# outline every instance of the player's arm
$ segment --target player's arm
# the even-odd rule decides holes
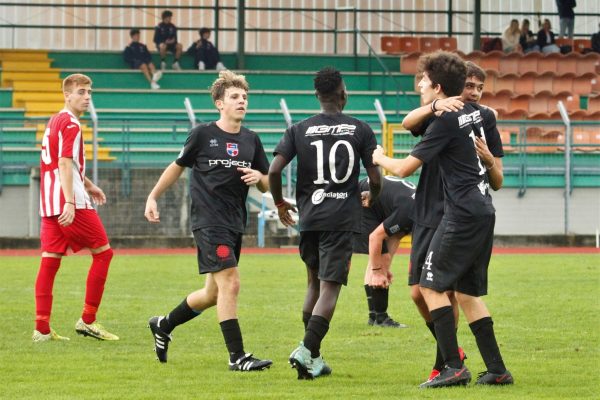
[[[144,214],[148,221],[154,223],[160,222],[159,214],[157,204],[157,199],[171,186],[176,182],[186,168],[179,165],[175,162],[172,162],[164,171],[156,184],[147,198],[146,206]]]
[[[375,287],[382,287],[384,288],[389,286],[388,276],[387,272],[389,268],[385,255],[381,254],[382,246],[383,242],[387,237],[383,224],[379,224],[369,235],[369,260],[368,265],[371,272],[371,279],[369,285]]]
[[[269,186],[268,175],[263,175],[260,171],[248,168],[243,168],[239,167],[236,169],[243,174],[241,178],[247,186],[255,185],[263,193],[269,190]]]
[[[94,202],[94,203],[98,205],[102,205],[106,203],[106,197],[103,191],[96,185],[86,177],[84,179],[84,186],[86,191],[90,196]]]
[[[457,111],[463,108],[464,104],[462,101],[460,96],[455,96],[442,99],[437,99],[435,102],[435,110],[433,109],[432,104],[428,104],[411,111],[411,112],[406,115],[402,122],[404,128],[411,131],[417,131],[425,121],[436,113],[444,111]]]
[[[410,155],[403,159],[397,159],[391,158],[385,155],[381,146],[377,146],[373,153],[373,162],[378,165],[389,171],[396,176],[403,178],[410,176],[423,164],[422,161],[417,158]]]
[[[296,208],[283,199],[282,188],[282,172],[289,162],[281,155],[277,153],[270,166],[268,176],[268,184],[276,207],[277,207],[280,220],[285,226],[290,226],[295,223],[290,213],[290,211],[296,212]]]
[[[62,192],[65,199],[65,204],[62,212],[58,219],[59,224],[63,226],[68,226],[73,222],[75,215],[75,210],[73,186],[73,159],[68,157],[60,157],[58,163],[59,175]]]
[[[366,167],[367,174],[369,178],[369,191],[368,206],[370,207],[377,199],[381,191],[381,187],[382,183],[381,178],[381,173],[378,167],[374,166]]]
[[[481,137],[477,137],[475,142],[477,154],[483,163],[487,171],[490,187],[495,191],[499,190],[503,184],[503,167],[502,158],[493,156],[486,143]]]

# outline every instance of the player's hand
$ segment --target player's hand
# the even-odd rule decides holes
[[[286,201],[284,200],[277,208],[279,218],[282,224],[287,227],[294,225],[295,223],[289,211],[296,213],[297,211],[295,207]]]
[[[387,277],[387,272],[380,268],[378,269],[372,269],[371,272],[369,286],[375,287],[378,288],[388,288],[390,283]]]
[[[60,225],[65,227],[71,225],[75,217],[75,205],[71,203],[65,203],[62,214],[58,217],[58,222]]]
[[[386,272],[386,275],[390,286],[392,284],[394,280],[394,276],[392,272],[388,269]]]
[[[372,154],[373,162],[375,165],[379,165],[380,160],[385,156],[383,147],[379,145],[375,149]]]
[[[476,149],[477,154],[483,162],[486,167],[493,165],[494,161],[494,157],[490,151],[484,139],[480,137],[476,137],[475,143]]]
[[[104,193],[99,187],[94,184],[90,184],[86,189],[86,190],[88,194],[91,198],[94,203],[98,205],[102,205],[106,203],[106,197]]]
[[[368,191],[365,191],[361,192],[361,200],[362,206],[366,208],[370,207],[370,192]]]
[[[255,185],[260,181],[263,176],[263,174],[257,170],[249,169],[251,168],[246,168],[238,167],[237,170],[242,173],[241,180],[249,186],[254,185]]]
[[[152,198],[148,198],[146,204],[144,215],[149,222],[154,223],[160,223],[159,213],[156,200]]]
[[[452,112],[462,110],[464,104],[460,96],[453,96],[455,97],[450,97],[443,99],[439,99],[435,104],[435,109],[439,111]]]

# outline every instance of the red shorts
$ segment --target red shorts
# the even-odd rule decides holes
[[[103,246],[109,243],[104,227],[96,211],[92,209],[76,209],[73,223],[67,227],[61,226],[58,222],[59,216],[46,217],[42,217],[40,237],[41,241],[41,250],[44,252],[65,254],[69,247],[73,252],[77,252],[83,248],[95,249]]]

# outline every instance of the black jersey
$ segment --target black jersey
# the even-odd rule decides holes
[[[437,157],[433,157],[427,162],[422,165],[416,192],[412,218],[414,222],[425,227],[434,228],[438,226],[443,216],[444,206],[444,190],[439,167],[439,161]],[[426,131],[430,124],[434,121],[436,117],[432,116],[425,121],[420,127],[419,130],[411,131],[414,136],[422,136]]]
[[[191,217],[192,221],[192,230],[212,226],[226,227],[237,232],[243,232],[246,224],[247,214],[245,204],[249,188],[241,179],[242,173],[236,169],[242,167],[255,169],[264,174],[268,173],[269,164],[262,144],[257,134],[243,127],[238,134],[232,134],[224,131],[217,126],[215,122],[200,125],[192,129],[183,148],[175,162],[180,166],[192,168],[190,184],[190,194],[192,201]]]
[[[155,27],[154,38],[153,40],[157,47],[160,43],[164,43],[166,40],[174,38],[177,43],[177,30],[175,25],[171,23],[167,23],[161,22]]]
[[[365,168],[373,166],[372,154],[377,144],[373,131],[365,122],[341,113],[333,115],[319,114],[298,123],[287,129],[283,137],[273,153],[279,154],[288,161],[298,156],[297,169],[296,198],[299,214],[300,231],[345,231],[360,232],[360,224],[361,206],[358,179],[360,171],[359,158]]]
[[[409,234],[412,229],[412,223],[411,216],[413,211],[415,195],[415,185],[412,183],[393,176],[384,176],[380,193],[375,202],[368,208],[363,208],[363,213],[372,215],[375,219],[384,225],[385,232],[389,236],[399,233]],[[360,191],[369,191],[369,185],[368,178],[360,180]],[[371,232],[361,232],[369,234]]]
[[[129,64],[133,64],[137,61],[140,61],[144,63],[151,63],[152,59],[151,55],[146,45],[142,43],[138,42],[132,42],[125,48],[123,56],[125,61]]]
[[[484,116],[495,124],[494,116],[490,111],[479,105],[472,103],[466,103],[462,111],[444,113],[430,124],[420,142],[416,146],[410,154],[426,163],[439,156],[440,170],[444,186],[444,214],[451,220],[459,220],[479,216],[490,215],[495,212],[489,192],[489,183],[485,167],[477,155],[475,148],[475,136],[485,137],[484,130]]]

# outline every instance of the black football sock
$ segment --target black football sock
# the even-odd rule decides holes
[[[478,347],[488,371],[497,374],[503,374],[506,370],[495,336],[493,325],[492,317],[485,317],[469,324],[470,328],[476,339]]]
[[[388,307],[388,303],[389,289],[385,288],[386,289],[380,288],[372,288],[372,299],[373,305],[376,315],[376,319],[378,323],[383,322],[388,316],[387,311]]]
[[[308,324],[308,322],[312,314],[313,313],[309,312],[303,311],[302,315],[302,319],[304,326],[305,331],[306,331]]]
[[[443,368],[444,364],[443,356],[440,349],[439,345],[437,344],[437,340],[435,330],[434,323],[429,321],[426,321],[426,325],[436,340],[436,359],[433,368],[439,371]]]
[[[323,317],[316,315],[312,315],[308,323],[304,338],[304,346],[311,351],[311,357],[315,358],[320,355],[320,348],[321,342],[325,336],[329,328],[329,321]]]
[[[376,315],[375,316],[375,311],[373,306],[372,295],[372,291],[373,289],[368,285],[364,285],[368,305],[369,313],[369,319],[375,321]]]
[[[455,322],[452,306],[445,306],[431,311],[432,320],[434,323],[437,342],[444,360],[445,364],[452,368],[461,368],[462,364],[459,357],[457,340]]]
[[[220,325],[227,349],[228,349],[230,356],[230,362],[235,362],[241,357],[245,355],[243,347],[243,341],[241,331],[239,324],[238,319],[231,319],[220,322]]]
[[[174,330],[176,326],[183,324],[201,314],[203,310],[195,310],[190,307],[187,302],[187,297],[177,306],[162,320],[161,319],[160,327],[165,333],[170,334]]]

